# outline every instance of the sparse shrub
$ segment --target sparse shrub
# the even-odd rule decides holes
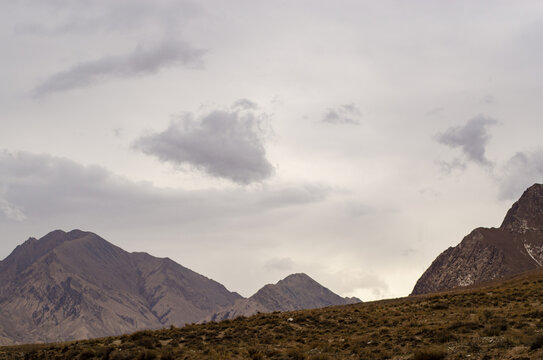
[[[259,349],[255,347],[252,347],[247,350],[248,352],[249,358],[253,360],[259,360],[264,359],[264,357],[262,353]]]
[[[329,360],[330,358],[330,357],[324,354],[314,354],[309,357],[309,360]]]
[[[138,355],[137,360],[153,360],[158,359],[158,351],[146,349]]]
[[[290,349],[287,353],[289,359],[296,360],[304,360],[306,359],[306,355],[305,354],[302,350],[298,349]]]
[[[445,329],[440,331],[435,332],[434,338],[436,342],[441,343],[445,343],[450,342],[456,340],[456,336],[449,330]]]
[[[446,303],[442,302],[438,302],[431,306],[431,309],[436,310],[445,310],[449,308],[449,305]]]
[[[96,354],[95,353],[92,349],[85,349],[79,354],[78,359],[81,360],[85,360],[94,358]]]
[[[535,350],[539,349],[543,347],[543,335],[539,335],[531,342],[530,347],[531,350]]]
[[[116,351],[118,350],[114,351],[109,355],[109,359],[112,360],[129,360],[134,359],[134,355],[132,352],[128,351]]]
[[[497,341],[494,346],[496,348],[503,349],[507,349],[511,348],[515,346],[515,344],[511,339],[507,338],[502,338]]]
[[[445,358],[446,357],[446,353],[442,349],[432,348],[427,348],[429,349],[425,349],[417,351],[414,355],[413,359],[416,360],[441,360]]]

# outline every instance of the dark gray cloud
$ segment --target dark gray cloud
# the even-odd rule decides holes
[[[497,124],[497,120],[484,116],[480,115],[470,119],[464,126],[454,126],[449,128],[444,132],[437,135],[437,141],[442,144],[454,148],[460,148],[467,159],[482,165],[489,166],[493,164],[486,158],[485,153],[487,143],[490,138],[488,131],[488,127]]]
[[[205,51],[201,49],[196,49],[184,42],[164,42],[154,47],[146,48],[139,46],[131,53],[123,55],[112,55],[103,57],[99,59],[80,63],[67,70],[52,75],[38,85],[32,93],[36,96],[41,96],[52,93],[65,91],[86,86],[112,78],[145,75],[155,73],[163,68],[181,65],[197,68],[203,65],[203,55]]]
[[[159,160],[179,166],[187,165],[202,171],[211,176],[230,180],[239,184],[248,184],[265,180],[273,175],[274,168],[266,157],[265,140],[265,118],[258,116],[251,112],[224,111],[216,110],[196,120],[192,116],[187,115],[180,119],[171,122],[166,130],[141,137],[134,142],[134,147],[146,154],[156,156]]]
[[[503,167],[501,176],[498,178],[499,184],[499,194],[500,198],[509,200],[519,198],[524,190],[535,183],[539,183],[543,182],[543,151],[538,151],[534,152],[519,152],[509,159]]]
[[[8,221],[18,221],[29,222],[44,221],[51,226],[57,226],[55,219],[59,219],[59,224],[83,222],[91,228],[100,224],[113,224],[117,226],[162,226],[166,224],[180,226],[202,226],[195,224],[203,222],[208,226],[226,222],[230,219],[239,217],[258,216],[267,211],[322,201],[329,192],[318,186],[306,186],[286,185],[275,188],[189,191],[158,188],[148,183],[134,182],[118,176],[99,166],[83,166],[69,159],[25,153],[11,153],[0,151],[0,223]],[[269,201],[270,197],[280,199],[274,202]],[[311,195],[311,190],[317,194]]]
[[[358,125],[360,124],[361,112],[355,104],[346,104],[333,108],[329,108],[322,119],[322,122],[333,124],[345,124]]]

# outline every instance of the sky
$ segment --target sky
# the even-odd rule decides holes
[[[87,0],[0,1],[0,260],[29,237],[41,237],[54,229],[91,231],[128,251],[143,251],[173,260],[246,296],[292,273],[303,272],[338,294],[369,300],[405,296],[439,253],[457,244],[476,227],[498,227],[510,206],[530,184],[543,182],[543,101],[543,3],[539,1],[370,1],[156,0]]]

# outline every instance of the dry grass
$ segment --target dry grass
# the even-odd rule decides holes
[[[543,359],[543,272],[532,272],[507,281],[482,288],[430,295],[287,313],[260,314],[252,317],[153,331],[142,331],[123,336],[55,344],[13,346],[0,348],[0,359],[246,359],[294,359],[319,360],[343,358],[356,359],[411,359],[415,360],[450,359]],[[295,321],[288,321],[291,316]]]

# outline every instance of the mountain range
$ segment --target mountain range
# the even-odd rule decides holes
[[[437,257],[416,283],[412,295],[443,291],[449,289],[477,284],[539,268],[543,266],[543,184],[534,184],[523,193],[519,200],[515,202],[507,213],[499,228],[478,228],[474,230],[461,241],[459,245],[447,249]]]
[[[0,345],[17,343],[48,342],[99,337],[132,332],[143,329],[156,329],[172,325],[179,326],[189,323],[200,322],[243,302],[259,304],[257,311],[263,312],[288,309],[300,309],[342,304],[346,301],[320,285],[304,274],[295,274],[275,285],[268,285],[248,300],[228,290],[221,284],[180,265],[168,258],[157,258],[145,253],[130,253],[110,243],[94,233],[77,230],[67,232],[56,230],[39,239],[31,238],[17,247],[7,258],[0,262]],[[250,313],[238,310],[237,314],[246,315]]]

